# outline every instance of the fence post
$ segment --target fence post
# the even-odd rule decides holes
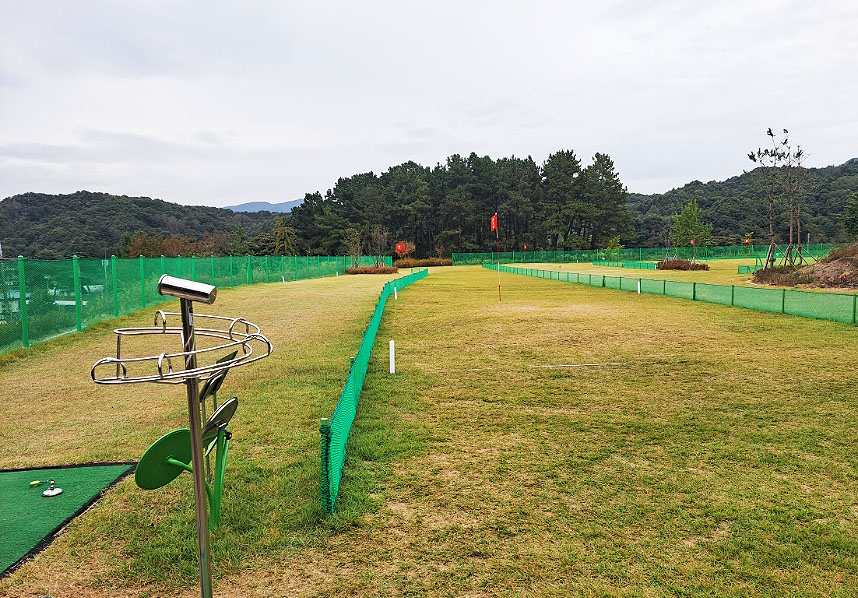
[[[248,285],[252,284],[252,257],[248,253],[247,258],[247,262],[246,283]]]
[[[783,289],[782,292],[782,312],[780,313],[785,313],[785,297],[786,289]]]
[[[211,283],[214,287],[215,285],[215,259],[213,253],[210,257],[211,263]]]
[[[161,273],[163,274],[161,275],[166,274],[165,256],[162,254],[160,257]]]
[[[858,295],[853,295],[853,323],[856,323],[856,315],[858,315],[858,303]]]
[[[295,278],[294,280],[298,281],[298,264],[297,255],[295,255],[294,257],[293,255],[294,266]]]
[[[114,316],[119,316],[118,284],[117,277],[117,259],[115,255],[111,255],[111,273],[112,277],[113,299],[113,312]]]
[[[729,305],[733,306],[734,305],[735,285],[731,285],[731,304]]]
[[[28,316],[26,292],[25,269],[25,258],[19,254],[18,259],[19,291],[19,312],[21,319],[21,333],[22,345],[29,348],[29,339]]]
[[[191,259],[191,279],[192,281],[196,281],[196,256],[192,254]]]
[[[177,276],[178,278],[182,278],[182,257],[181,255],[177,255]]]
[[[82,311],[80,275],[79,266],[79,257],[76,255],[72,255],[73,279],[75,302],[75,314],[76,328],[78,332],[82,332]]]
[[[230,283],[230,287],[234,287],[234,277],[233,260],[233,256],[229,254],[229,263]]]
[[[270,282],[270,272],[269,261],[269,257],[267,254],[265,257],[265,267],[266,271],[265,278],[266,283]]]
[[[145,307],[146,303],[145,282],[144,258],[141,254],[139,257],[140,283],[141,281],[141,307]]]
[[[696,300],[696,281],[695,283],[694,281],[693,286],[692,300]]]

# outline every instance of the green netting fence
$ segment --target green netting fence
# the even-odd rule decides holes
[[[321,420],[320,430],[321,438],[320,496],[322,509],[330,514],[333,510],[337,499],[345,461],[348,438],[355,418],[359,399],[367,371],[370,357],[388,297],[397,291],[428,275],[428,270],[424,269],[385,284],[379,298],[356,355],[351,361],[351,366],[344,386],[330,421],[326,418]]]
[[[728,285],[720,285],[696,282],[684,282],[656,279],[648,279],[532,269],[500,265],[500,271],[509,273],[620,290],[669,296],[758,310],[847,323],[856,323],[856,312],[858,308],[858,294],[823,293],[782,289],[774,289]],[[497,264],[483,264],[484,268],[497,270]]]
[[[262,256],[119,258],[113,257],[104,259],[34,260],[20,257],[16,260],[0,260],[0,354],[35,344],[70,332],[81,331],[93,323],[135,311],[173,298],[157,294],[157,282],[162,273],[212,284],[220,288],[267,282],[289,281],[337,275],[353,264],[351,256]],[[359,265],[374,265],[375,257],[361,256]],[[392,258],[384,257],[384,265],[392,266]]]
[[[471,253],[452,253],[452,265],[480,265],[484,263],[497,263],[499,257],[501,263],[575,263],[603,261],[624,262],[662,261],[668,254],[672,257],[676,255],[679,259],[690,259],[696,255],[693,247],[672,248],[654,247],[652,248],[631,248],[615,250],[600,249],[594,250],[560,251],[540,251]],[[765,257],[768,250],[768,245],[742,244],[744,245],[706,247],[697,249],[696,260],[731,259]],[[817,259],[821,258],[834,248],[835,244],[808,244],[802,246],[804,254]],[[780,253],[775,257],[783,257]]]
[[[656,269],[656,262],[626,262],[602,260],[592,262],[592,265],[628,268],[637,269]]]

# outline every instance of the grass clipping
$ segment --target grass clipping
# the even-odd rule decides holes
[[[849,246],[836,249],[826,257],[812,265],[796,268],[788,265],[760,270],[754,273],[753,281],[757,283],[784,286],[802,286],[839,288],[844,287],[858,287],[858,241]]]

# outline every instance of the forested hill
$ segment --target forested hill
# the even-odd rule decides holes
[[[208,233],[222,234],[242,229],[250,236],[270,228],[275,215],[267,212],[251,213],[236,213],[226,209],[198,206],[186,206],[149,198],[121,196],[85,191],[62,195],[27,193],[6,198],[0,204],[0,241],[6,258],[21,255],[32,258],[45,259],[67,258],[74,254],[84,257],[100,257],[119,253],[123,234],[142,232],[148,235],[187,237],[200,240]]]
[[[633,193],[629,194],[629,206],[633,212],[638,246],[663,246],[671,216],[692,199],[696,200],[701,209],[701,220],[713,224],[713,244],[735,244],[748,234],[753,234],[756,239],[767,239],[768,227],[766,207],[751,175],[747,173],[726,180],[703,183],[697,180],[662,194],[645,195]],[[808,169],[802,196],[802,238],[809,232],[811,242],[841,242],[849,239],[842,222],[842,216],[848,198],[858,191],[858,160],[852,159],[841,165]],[[783,239],[788,238],[788,216],[784,213],[777,219],[779,236]]]

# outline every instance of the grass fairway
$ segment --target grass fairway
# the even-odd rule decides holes
[[[698,282],[711,284],[730,285],[761,286],[752,284],[752,274],[738,274],[738,265],[754,265],[755,259],[734,259],[712,260],[706,262],[711,268],[707,271],[654,270],[616,267],[594,265],[590,263],[547,263],[509,264],[518,267],[601,275],[677,281],[684,282]],[[832,291],[832,289],[805,289],[816,291]]]
[[[497,300],[496,272],[477,267],[439,268],[388,304],[350,444],[338,515],[324,519],[317,506],[318,418],[331,408],[381,283],[329,280],[242,289],[218,299],[223,314],[238,310],[238,299],[256,298],[259,307],[245,314],[269,330],[280,354],[233,374],[227,384],[245,399],[236,416],[224,508],[224,527],[213,536],[217,596],[854,596],[858,581],[858,477],[855,464],[858,375],[850,365],[858,358],[855,326],[504,274],[502,303]],[[145,493],[126,481],[34,562],[0,584],[0,593],[61,595],[155,595],[196,595],[190,483]],[[183,424],[183,404],[173,388],[149,399],[162,410],[136,417],[132,397],[119,406],[113,390],[89,387],[88,397],[113,413],[118,431],[83,423],[49,448],[55,455],[80,435],[113,459],[135,457],[160,431]],[[44,431],[31,397],[10,411],[39,437],[14,441],[0,463],[29,460],[15,451],[38,450]],[[38,373],[75,347],[45,352],[3,368],[0,383],[7,384],[28,367]],[[104,333],[82,357],[78,369],[86,372],[94,357],[109,353],[112,339]],[[391,337],[397,344],[397,375],[388,376],[385,346]],[[107,433],[128,436],[120,453]],[[263,300],[273,288],[288,308]],[[42,400],[62,406],[67,393]],[[543,367],[575,364],[619,364],[578,367]]]

